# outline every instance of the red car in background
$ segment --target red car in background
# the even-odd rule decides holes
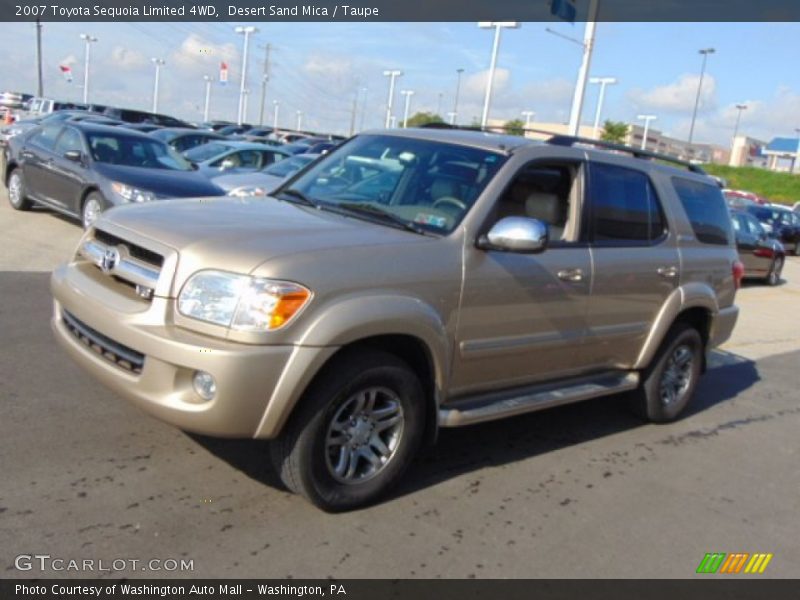
[[[748,206],[756,204],[761,205],[765,205],[770,203],[768,199],[760,196],[754,193],[742,190],[723,189],[723,193],[728,203],[731,208],[745,208]]]

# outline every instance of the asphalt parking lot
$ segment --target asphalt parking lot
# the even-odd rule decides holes
[[[635,577],[680,578],[692,576],[706,552],[769,552],[775,555],[763,577],[795,577],[800,559],[800,477],[798,375],[800,352],[800,258],[789,258],[781,287],[750,285],[739,293],[742,318],[732,341],[713,357],[713,365],[702,381],[689,417],[670,425],[645,425],[629,415],[617,398],[592,401],[511,420],[441,433],[440,444],[416,461],[400,489],[380,505],[344,515],[325,515],[281,488],[267,461],[266,443],[209,439],[185,434],[143,414],[89,379],[57,349],[49,331],[48,271],[70,253],[81,233],[77,225],[47,212],[14,213],[0,192],[0,330],[3,343],[0,354],[0,561],[6,577],[55,577],[66,573],[15,570],[14,559],[18,554],[44,554],[67,559],[192,559],[193,573],[124,571],[113,576],[222,577],[481,577]],[[67,575],[96,577],[96,571]]]

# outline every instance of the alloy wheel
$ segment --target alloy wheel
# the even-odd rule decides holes
[[[381,473],[395,456],[403,435],[404,425],[404,416],[400,398],[393,390],[383,387],[371,387],[358,391],[347,398],[335,412],[328,425],[325,440],[325,458],[329,474],[338,482],[348,484],[358,484],[369,480]]]
[[[692,382],[694,356],[691,348],[684,344],[675,348],[669,358],[662,374],[659,389],[661,401],[665,406],[672,405],[682,401],[690,387]]]

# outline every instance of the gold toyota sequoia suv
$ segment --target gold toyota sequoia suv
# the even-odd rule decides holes
[[[52,273],[53,333],[67,352],[96,379],[156,417],[186,430],[214,436],[271,439],[272,461],[286,485],[326,511],[347,510],[373,501],[400,478],[422,443],[433,441],[439,428],[465,426],[601,396],[625,393],[638,415],[655,422],[673,421],[687,406],[704,369],[706,352],[729,338],[738,315],[734,299],[742,274],[726,206],[719,186],[698,167],[639,150],[559,135],[544,142],[474,131],[429,128],[359,134],[283,183],[272,195],[156,201],[117,207],[102,215],[85,234],[71,260]]]

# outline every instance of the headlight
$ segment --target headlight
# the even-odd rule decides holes
[[[195,273],[185,284],[178,298],[178,312],[188,317],[242,331],[268,331],[278,329],[284,325],[308,303],[312,295],[308,289],[295,283],[208,270]]]
[[[11,127],[3,132],[8,136],[8,138],[14,137],[24,132],[26,130],[20,127]]]
[[[227,193],[230,196],[241,197],[260,196],[264,196],[268,193],[266,189],[261,187],[255,186],[243,186],[234,189]]]
[[[140,203],[152,201],[156,199],[156,196],[152,192],[140,189],[118,182],[112,182],[111,187],[115,193],[127,201]]]

